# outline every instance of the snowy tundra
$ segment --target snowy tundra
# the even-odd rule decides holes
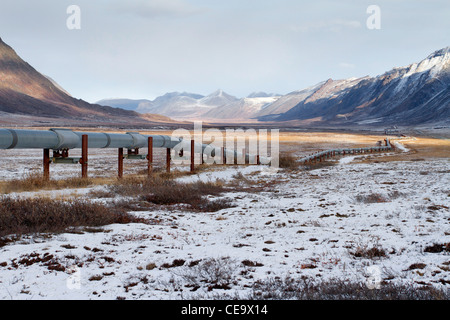
[[[387,282],[448,290],[450,285],[450,258],[448,247],[450,240],[450,170],[448,158],[388,161],[390,154],[354,156],[332,160],[330,165],[311,169],[281,170],[274,174],[267,174],[262,166],[214,166],[198,173],[177,178],[181,182],[200,180],[233,183],[244,187],[210,198],[232,200],[233,207],[213,212],[192,212],[177,208],[132,212],[154,223],[115,224],[75,233],[27,235],[0,248],[0,299],[149,299],[156,300],[246,298],[255,296],[255,283],[271,279],[306,278],[321,281],[334,279],[364,283],[374,291]],[[103,187],[97,186],[86,189],[30,192],[13,196],[63,196],[91,199],[90,192]],[[46,263],[50,258],[64,268],[50,268]]]

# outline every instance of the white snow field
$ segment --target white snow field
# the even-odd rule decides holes
[[[30,235],[0,248],[0,299],[147,299],[158,300],[238,298],[245,299],[251,294],[253,284],[259,280],[309,277],[317,282],[335,279],[365,282],[369,287],[375,279],[375,289],[383,283],[409,284],[418,288],[431,287],[448,290],[450,285],[450,258],[448,247],[450,240],[450,159],[417,159],[410,161],[365,162],[362,156],[336,159],[333,165],[311,170],[282,170],[275,174],[262,174],[260,166],[216,166],[198,174],[179,178],[183,182],[197,180],[241,183],[248,188],[212,197],[232,199],[234,207],[215,212],[197,213],[174,208],[162,210],[132,213],[154,222],[149,224],[115,224],[81,232],[46,235]],[[89,199],[89,189],[80,190],[76,197]],[[447,250],[433,251],[429,247],[447,244]],[[53,261],[63,268],[50,268],[46,261]],[[35,196],[40,193],[28,193],[21,196]]]

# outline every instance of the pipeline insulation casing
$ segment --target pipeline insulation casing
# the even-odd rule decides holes
[[[153,137],[153,148],[183,149],[190,151],[190,141],[183,140],[179,138],[163,135],[142,135],[136,132],[129,132],[124,134],[116,133],[82,132],[77,132],[67,129],[54,128],[47,131],[4,129],[0,129],[0,149],[50,149],[54,150],[73,149],[78,149],[82,147],[82,135],[88,136],[88,148],[124,148],[129,149],[144,148],[148,147],[148,138]],[[216,151],[221,149],[206,144],[195,143],[194,152],[207,154],[214,157],[216,155]],[[234,158],[239,156],[243,156],[243,154],[234,150],[225,150],[227,158]],[[250,154],[245,154],[246,161],[250,162]]]

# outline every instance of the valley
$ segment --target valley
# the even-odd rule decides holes
[[[3,200],[60,201],[73,204],[90,203],[123,210],[140,220],[93,227],[73,227],[61,231],[2,235],[0,251],[0,292],[1,299],[128,299],[176,300],[191,299],[339,299],[344,297],[356,299],[373,298],[409,299],[448,298],[448,286],[450,282],[448,247],[450,241],[449,216],[449,140],[414,137],[400,142],[396,152],[336,158],[314,166],[291,165],[275,173],[266,172],[264,166],[207,165],[198,167],[194,174],[190,174],[187,166],[175,166],[170,176],[164,173],[164,152],[155,149],[155,178],[162,191],[167,183],[171,193],[189,190],[176,204],[157,202],[146,194],[145,180],[142,176],[145,163],[127,161],[124,181],[116,180],[116,150],[93,149],[90,153],[91,184],[87,186],[68,186],[57,190],[50,187],[10,192],[5,187],[19,184],[40,172],[41,152],[3,150],[0,154],[0,172]],[[280,151],[283,157],[289,154],[295,159],[318,150],[344,146],[353,147],[373,145],[386,136],[343,133],[282,131],[280,135]],[[70,179],[79,175],[79,165],[52,165],[53,179]],[[203,209],[189,199],[199,187],[209,189],[200,201],[216,206]],[[333,287],[334,294],[325,293]]]

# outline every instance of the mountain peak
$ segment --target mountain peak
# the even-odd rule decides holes
[[[226,95],[228,95],[221,89],[219,89],[215,91],[208,96],[212,97],[220,97]]]
[[[448,46],[434,52],[427,57],[427,59],[438,57],[444,57],[449,54],[450,54],[450,46]]]
[[[219,89],[217,90],[205,97],[206,98],[216,98],[230,100],[237,100],[237,98],[227,93],[221,89]]]
[[[7,62],[11,62],[20,63],[24,64],[25,62],[20,59],[20,58],[14,50],[14,49],[0,39],[0,62],[6,63]]]

